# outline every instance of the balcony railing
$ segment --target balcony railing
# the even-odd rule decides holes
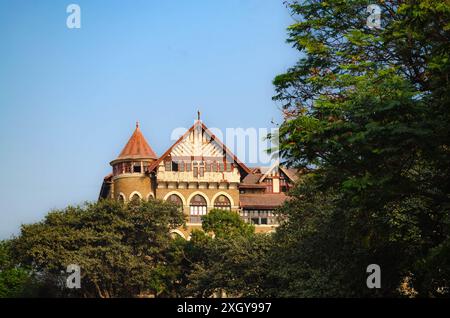
[[[279,217],[275,216],[272,210],[244,210],[239,212],[240,217],[244,220],[244,222],[256,225],[279,225]],[[201,219],[201,215],[188,215],[188,222],[192,224],[200,224],[202,223]]]

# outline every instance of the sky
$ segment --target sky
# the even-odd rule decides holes
[[[97,199],[103,177],[111,172],[110,161],[116,158],[135,128],[135,122],[139,120],[141,130],[156,153],[160,155],[172,144],[171,135],[174,128],[191,126],[199,109],[205,125],[225,130],[230,127],[273,127],[270,121],[281,122],[279,107],[271,98],[274,94],[273,78],[294,64],[299,56],[286,41],[286,27],[293,22],[282,0],[170,0],[122,1],[0,0],[0,213],[0,240],[19,233],[21,224],[39,222],[50,210]],[[72,3],[78,4],[81,9],[81,29],[68,29],[66,7]]]

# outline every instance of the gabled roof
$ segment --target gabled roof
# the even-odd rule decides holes
[[[294,168],[288,168],[281,166],[280,165],[280,169],[291,181],[295,182],[298,180],[299,176],[299,170]]]
[[[258,182],[260,183],[271,173],[276,169],[278,169],[279,165],[279,160],[277,160],[267,169],[259,180]],[[263,169],[260,170],[263,172]]]
[[[261,171],[265,173],[264,174],[260,175],[258,182],[259,183],[263,182],[276,168],[287,176],[292,182],[296,182],[298,179],[299,170],[297,169],[291,168],[287,168],[281,165],[280,164],[279,160],[276,160],[270,167],[265,169],[261,169]]]
[[[139,127],[139,123],[136,123],[136,129],[123,149],[116,160],[127,159],[157,159],[158,157],[147,142],[141,131]]]
[[[160,163],[162,161],[169,156],[174,148],[178,145],[193,132],[196,127],[200,127],[204,133],[208,136],[210,140],[215,142],[222,150],[223,148],[224,153],[232,158],[236,164],[248,174],[252,171],[230,151],[207,127],[203,124],[201,120],[197,120],[177,141],[157,160],[149,167],[150,171],[154,170]]]

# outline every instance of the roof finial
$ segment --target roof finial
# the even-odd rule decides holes
[[[139,121],[136,121],[136,129],[140,128],[139,127]]]
[[[199,121],[200,119],[200,113],[201,115],[200,110],[197,111],[198,119]]]

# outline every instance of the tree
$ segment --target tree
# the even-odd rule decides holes
[[[378,3],[382,10],[382,29],[370,29],[366,24],[367,1],[310,1],[287,3],[296,22],[289,27],[289,42],[303,54],[298,63],[273,81],[277,92],[273,99],[281,102],[285,119],[280,128],[281,153],[287,164],[309,170],[309,174],[292,194],[294,199],[285,205],[282,214],[288,216],[276,235],[275,251],[273,277],[285,282],[286,286],[271,293],[288,296],[393,296],[405,294],[408,288],[400,288],[406,280],[419,296],[436,296],[449,295],[449,267],[450,146],[448,142],[450,117],[449,105],[450,37],[450,6],[444,1],[384,1]],[[374,262],[381,266],[383,280],[381,290],[369,290],[365,284],[366,266]]]
[[[15,263],[11,251],[11,242],[7,240],[2,240],[4,241],[0,241],[0,298],[8,298],[19,297],[24,296],[28,294],[28,289],[31,285],[31,281],[32,279],[30,270],[19,265]]]
[[[223,209],[212,209],[208,214],[203,217],[202,222],[202,229],[206,232],[212,233],[219,238],[232,237],[236,235],[247,236],[251,235],[255,230],[253,225],[243,222],[239,215]]]
[[[50,277],[65,296],[102,297],[133,297],[139,295],[163,296],[170,292],[170,281],[171,273],[167,265],[172,239],[169,231],[180,226],[184,223],[184,216],[177,208],[171,204],[155,200],[141,203],[137,202],[126,205],[115,201],[103,200],[97,202],[50,212],[42,222],[22,226],[20,236],[13,241],[14,252],[23,264],[30,266],[34,271],[45,277]],[[66,269],[69,264],[77,264],[81,270],[81,289],[68,290],[65,286]]]
[[[203,231],[198,230],[192,232],[190,241],[185,242],[184,255],[185,282],[184,295],[198,297],[210,297],[215,294],[232,296],[249,297],[261,296],[264,290],[266,272],[268,261],[266,257],[270,246],[270,235],[260,234],[254,234],[254,226],[244,222],[237,213],[230,211],[217,209],[211,211],[206,215],[202,217],[202,225]]]

